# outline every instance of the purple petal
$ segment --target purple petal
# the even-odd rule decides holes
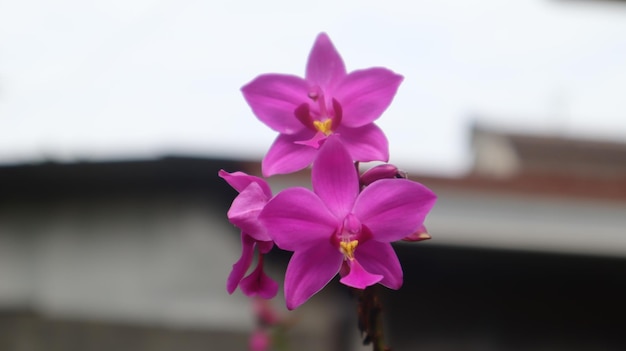
[[[259,261],[255,270],[240,282],[240,287],[243,293],[247,296],[258,296],[267,299],[273,298],[277,294],[278,288],[278,284],[266,274],[263,269],[263,255],[259,255]]]
[[[324,33],[320,33],[317,38],[309,56],[306,69],[306,80],[313,84],[325,88],[330,88],[347,75],[344,63],[341,57],[335,48],[329,37]]]
[[[258,77],[246,85],[241,89],[244,97],[258,119],[279,133],[288,134],[296,133],[304,128],[301,122],[295,117],[294,112],[299,105],[308,101],[307,95],[309,90],[309,85],[306,81],[299,77],[290,75],[272,74],[265,74]]]
[[[353,160],[362,162],[379,161],[387,162],[389,158],[388,140],[380,128],[372,123],[358,128],[350,128],[342,126],[337,132],[350,154]]]
[[[362,265],[365,270],[374,274],[378,274],[384,276],[380,283],[385,286],[392,289],[398,289],[402,286],[403,280],[403,274],[401,266],[396,254],[390,243],[381,243],[373,240],[369,240],[361,244],[359,244],[355,251],[355,256]]]
[[[422,184],[404,179],[383,179],[373,183],[362,191],[355,203],[353,212],[372,233],[373,239],[382,242],[392,242],[403,238],[417,230],[422,224],[427,214],[433,206],[436,200],[436,195]]]
[[[251,264],[253,256],[253,250],[255,241],[250,237],[242,232],[241,238],[242,244],[242,253],[240,259],[234,264],[231,272],[227,280],[227,290],[229,294],[233,293],[245,275]]]
[[[292,251],[305,249],[320,242],[330,242],[330,238],[339,225],[338,219],[330,212],[317,195],[305,188],[291,188],[281,192],[269,201],[259,216],[259,220],[267,229],[272,238],[281,249]]]
[[[307,129],[293,135],[288,135],[282,134],[277,137],[262,162],[262,174],[267,177],[277,174],[288,174],[305,168],[310,165],[315,157],[317,150],[309,146],[296,143],[297,142],[309,139],[316,133]]]
[[[352,128],[363,126],[372,122],[381,116],[384,111],[391,103],[403,78],[389,70],[384,68],[372,68],[368,69],[354,71],[347,75],[335,90],[334,96],[341,104],[343,111],[343,124]]]
[[[285,296],[287,308],[291,310],[295,309],[324,287],[338,272],[342,264],[343,256],[336,247],[332,246],[328,240],[303,251],[299,251],[295,252],[290,261],[286,271],[285,282]]]
[[[271,190],[269,186],[265,180],[259,177],[249,175],[243,172],[237,172],[229,173],[223,170],[218,171],[218,175],[222,178],[232,187],[237,191],[241,193],[246,187],[252,183],[256,183],[262,188],[264,193],[267,197],[267,199],[271,198],[272,194]]]
[[[271,239],[267,234],[265,228],[258,222],[258,216],[268,200],[260,186],[256,183],[252,183],[242,191],[234,200],[227,214],[230,221],[232,223],[257,241],[270,241]]]
[[[364,289],[368,286],[374,285],[383,279],[383,276],[370,273],[360,265],[357,259],[347,260],[349,267],[349,273],[340,280],[342,284],[359,289]]]
[[[347,150],[337,137],[329,137],[321,148],[313,166],[312,173],[312,185],[315,192],[322,200],[326,205],[337,217],[342,218],[349,213],[359,192],[359,184],[357,171]]]

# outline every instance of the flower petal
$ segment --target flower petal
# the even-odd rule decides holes
[[[330,238],[339,225],[339,221],[326,207],[317,195],[307,189],[298,187],[285,190],[278,194],[271,200],[267,204],[259,216],[259,220],[267,229],[272,238],[281,249],[292,251],[305,249],[320,242],[330,243]]]
[[[227,280],[227,290],[229,294],[232,294],[236,289],[240,282],[244,277],[252,262],[253,254],[253,250],[255,241],[249,236],[243,233],[241,234],[242,248],[242,253],[240,259],[234,264],[231,272]]]
[[[341,105],[343,110],[343,124],[353,128],[362,126],[372,122],[381,116],[384,111],[391,103],[403,78],[388,69],[376,67],[374,68],[354,71],[347,75],[335,90],[334,95]]]
[[[295,309],[324,287],[338,272],[342,264],[343,256],[336,247],[332,246],[328,240],[303,251],[296,251],[293,255],[287,267],[285,279],[285,296],[287,308],[291,310]]]
[[[317,37],[308,59],[306,70],[306,80],[325,89],[331,88],[340,80],[346,76],[346,71],[344,62],[326,33],[320,33]]]
[[[379,161],[387,162],[389,158],[389,151],[387,138],[379,127],[372,123],[356,128],[340,127],[337,131],[350,154],[353,160],[362,162]]]
[[[384,242],[391,242],[399,240],[416,231],[422,224],[427,214],[433,206],[436,200],[436,195],[426,187],[419,183],[404,179],[383,179],[373,183],[364,189],[355,202],[354,213],[371,232],[373,240]]]
[[[218,175],[222,178],[232,187],[237,191],[241,193],[251,183],[257,183],[263,190],[268,199],[272,196],[271,190],[267,182],[263,179],[259,177],[249,175],[243,172],[236,171],[238,172],[229,173],[223,170],[218,171]]]
[[[351,210],[359,191],[359,187],[358,174],[351,157],[343,144],[340,142],[338,137],[334,136],[328,138],[321,148],[312,168],[312,185],[315,192],[335,215],[340,218],[345,217]]]
[[[277,174],[288,174],[305,168],[313,162],[313,161],[318,150],[309,146],[296,143],[297,142],[310,139],[315,133],[307,129],[293,135],[282,134],[277,137],[262,162],[262,174],[267,177]]]
[[[278,284],[265,273],[263,269],[263,255],[259,255],[259,261],[255,270],[240,282],[240,287],[243,293],[247,296],[258,296],[267,299],[273,298],[278,293]]]
[[[285,134],[293,134],[305,128],[300,121],[296,118],[294,113],[297,107],[308,100],[307,96],[309,89],[309,84],[303,79],[299,77],[291,75],[273,74],[265,74],[256,78],[241,89],[244,97],[254,113],[261,121],[277,132]]]
[[[392,244],[378,242],[373,240],[369,240],[361,244],[359,244],[355,251],[355,256],[362,265],[364,269],[373,274],[378,274],[384,276],[380,283],[385,286],[392,289],[398,289],[402,286],[403,280],[403,274],[401,266],[397,256],[391,245]]]
[[[258,222],[258,216],[268,200],[261,187],[256,183],[251,183],[235,198],[227,214],[230,221],[232,223],[257,241],[270,241],[271,239],[267,234],[266,229]]]
[[[359,289],[364,289],[368,286],[374,285],[383,279],[383,276],[370,273],[360,265],[356,258],[348,261],[349,269],[349,273],[340,280],[342,284]]]

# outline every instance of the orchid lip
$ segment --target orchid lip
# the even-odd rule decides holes
[[[317,117],[312,114],[310,105],[308,103],[304,103],[298,106],[294,112],[295,117],[306,127],[315,133],[310,139],[293,142],[296,144],[308,146],[317,149],[322,145],[326,138],[333,134],[337,134],[336,131],[341,123],[342,117],[342,109],[340,104],[336,99],[332,99],[333,114],[329,114],[326,109],[322,93],[309,93],[310,98],[320,102],[320,110],[324,112]]]
[[[367,227],[363,225],[357,217],[350,212],[344,219],[343,223],[339,229],[331,237],[331,243],[344,255],[344,259],[351,261],[355,259],[355,251],[359,244],[365,242],[371,237],[371,233]]]
[[[334,98],[331,99],[332,110],[329,110],[326,104],[326,100],[323,92],[320,87],[315,86],[308,92],[307,96],[315,103],[317,103],[318,111],[317,113],[312,113],[310,103],[301,103],[294,111],[295,117],[307,128],[317,133],[321,133],[325,136],[331,135],[340,125],[342,118],[342,109],[340,103]]]

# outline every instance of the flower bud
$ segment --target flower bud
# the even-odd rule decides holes
[[[391,164],[383,164],[372,168],[362,174],[360,178],[360,182],[362,186],[366,186],[376,181],[381,179],[400,178],[406,178],[406,174],[398,169],[397,167]]]
[[[272,326],[277,325],[281,322],[281,318],[277,311],[273,307],[270,301],[260,298],[255,298],[253,301],[253,310],[256,317],[259,323],[266,326]]]
[[[266,331],[258,329],[251,334],[249,341],[249,347],[250,351],[269,351],[271,344],[271,338]]]
[[[431,237],[426,228],[423,224],[417,231],[409,235],[402,239],[403,241],[412,242],[416,242],[431,239]]]

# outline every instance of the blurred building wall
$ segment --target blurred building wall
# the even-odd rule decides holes
[[[3,186],[3,195],[0,199],[0,350],[168,350],[245,349],[255,322],[251,301],[239,292],[227,295],[225,284],[232,265],[240,255],[239,231],[226,220],[226,213],[235,193],[216,173],[222,167],[233,170],[241,167],[233,162],[196,159],[174,158],[157,160],[67,164],[43,164],[0,167],[0,182]],[[293,331],[293,336],[303,340],[320,339],[324,342],[305,344],[304,351],[335,344],[331,331],[332,307],[314,302],[307,313],[309,317]],[[269,262],[269,273],[278,277],[284,270],[280,263]]]
[[[259,164],[213,160],[167,159],[128,162],[20,165],[0,168],[3,195],[0,199],[0,350],[140,350],[244,349],[254,324],[249,301],[238,292],[229,297],[223,284],[239,253],[239,234],[224,216],[235,194],[216,174],[219,168],[259,173]],[[623,350],[626,346],[624,334],[626,257],[626,179],[622,159],[626,145],[520,135],[491,130],[474,129],[476,169],[462,178],[423,176],[408,170],[412,178],[432,188],[440,199],[425,223],[434,239],[427,242],[395,245],[405,273],[405,285],[400,291],[383,290],[388,339],[394,350]],[[290,316],[297,322],[291,334],[294,350],[360,350],[355,322],[355,303],[343,287],[335,281]],[[307,186],[311,176],[306,172],[270,178],[274,192],[289,186]],[[276,250],[269,256],[270,273],[280,281],[290,254]],[[284,299],[279,295],[275,302],[281,306]]]

